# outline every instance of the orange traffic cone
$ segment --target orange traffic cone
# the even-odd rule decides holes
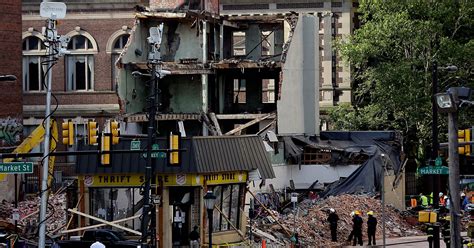
[[[262,241],[262,248],[266,248],[266,241],[264,238]]]

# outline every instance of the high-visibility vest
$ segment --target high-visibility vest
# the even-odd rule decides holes
[[[411,207],[414,208],[417,206],[417,200],[414,198],[412,198],[411,201]]]
[[[424,195],[422,195],[420,196],[421,204],[421,205],[425,207],[428,206],[428,197]]]
[[[439,205],[441,206],[445,206],[445,201],[444,197],[440,197],[439,201]]]
[[[433,192],[431,192],[430,196],[430,200],[428,201],[430,201],[430,205],[433,205]]]

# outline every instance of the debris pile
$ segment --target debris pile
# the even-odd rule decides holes
[[[294,232],[298,233],[300,243],[305,247],[339,247],[348,244],[347,240],[352,228],[352,221],[351,212],[357,210],[361,212],[361,216],[364,220],[363,231],[363,239],[367,240],[367,211],[374,211],[374,215],[378,220],[376,239],[382,239],[382,209],[380,200],[367,195],[341,195],[328,198],[314,203],[308,199],[304,200],[298,204],[296,218],[293,209],[285,209],[282,215],[273,210],[271,214],[260,211],[254,225],[255,235],[267,239],[273,240],[275,244],[286,246],[290,243],[289,235],[293,235]],[[386,233],[388,237],[396,237],[420,235],[423,234],[413,226],[409,225],[403,218],[401,212],[390,206],[385,206],[385,213]],[[338,223],[338,242],[331,242],[331,236],[328,221],[327,223],[328,211],[331,208],[335,209],[340,219]]]
[[[66,224],[66,193],[64,193],[50,195],[48,202],[47,219],[46,229],[48,233],[55,233],[63,228]],[[18,203],[19,220],[18,223],[19,227],[23,229],[24,233],[32,231],[26,229],[36,228],[40,207],[40,197],[32,197]],[[11,223],[14,223],[12,216],[15,205],[6,201],[0,202],[0,220],[5,220]]]

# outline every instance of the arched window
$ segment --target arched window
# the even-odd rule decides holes
[[[90,91],[94,90],[94,56],[97,52],[97,46],[91,35],[81,30],[77,26],[76,30],[67,35],[71,38],[68,44],[67,50],[71,53],[66,56],[66,86],[67,91]]]
[[[38,36],[39,32],[31,31],[23,34],[23,56],[22,65],[23,71],[22,75],[23,79],[23,92],[39,91],[43,91],[45,88],[43,83],[44,81],[44,69],[41,63],[41,56],[46,55],[46,50],[42,38],[42,36]]]
[[[129,38],[130,38],[130,30],[127,26],[123,26],[121,30],[116,31],[115,33],[111,35],[107,44],[106,51],[108,53],[111,55],[111,65],[112,71],[111,69],[112,75],[111,73],[112,79],[112,87],[116,82],[118,78],[118,71],[115,65],[115,64],[124,48],[127,43]]]

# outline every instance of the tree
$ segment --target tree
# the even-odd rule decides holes
[[[432,121],[431,104],[431,70],[433,61],[437,61],[438,65],[456,65],[460,70],[454,75],[439,71],[440,92],[451,86],[464,86],[473,87],[474,63],[474,0],[409,0],[393,0],[389,1],[373,0],[361,0],[358,11],[362,26],[352,35],[336,42],[335,48],[344,60],[352,66],[353,78],[354,106],[340,105],[329,112],[329,116],[336,129],[357,130],[400,130],[403,134],[407,145],[418,155],[423,155],[420,149],[431,143],[431,125]],[[473,124],[472,109],[468,111],[461,111],[461,121]],[[440,134],[447,130],[445,121],[440,118]]]

